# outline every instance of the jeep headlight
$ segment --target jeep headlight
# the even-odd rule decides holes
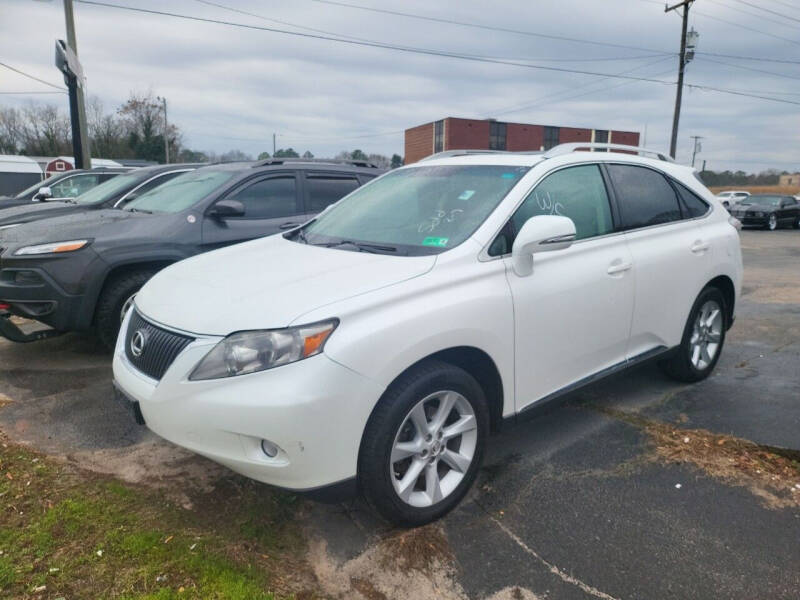
[[[83,248],[89,244],[89,240],[76,240],[57,242],[28,246],[19,249],[14,252],[15,256],[51,254],[65,253],[75,251]]]
[[[206,380],[224,378],[257,372],[292,363],[321,353],[327,340],[338,325],[338,318],[312,324],[275,330],[260,330],[239,332],[230,335],[216,345],[200,362],[190,376],[190,380]]]

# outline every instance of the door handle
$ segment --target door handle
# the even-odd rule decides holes
[[[622,273],[631,269],[633,265],[631,262],[624,262],[620,261],[618,262],[616,261],[608,267],[607,272],[609,275],[613,275],[617,274]]]
[[[296,227],[301,224],[297,222],[287,222],[280,225],[279,224],[279,229],[283,230],[290,229]]]
[[[690,248],[690,252],[697,254],[701,254],[707,251],[710,247],[710,243],[699,240],[696,240]]]

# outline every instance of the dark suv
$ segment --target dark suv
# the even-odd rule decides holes
[[[12,196],[0,197],[0,210],[29,203],[35,201],[50,201],[76,197],[122,173],[129,172],[131,168],[119,167],[99,167],[86,170],[76,169],[56,174],[31,186]]]
[[[95,330],[105,346],[113,347],[121,320],[134,295],[149,278],[167,265],[202,252],[295,228],[383,171],[365,163],[349,163],[270,160],[256,163],[232,163],[207,166],[179,176],[128,203],[123,209],[109,209],[66,215],[0,231],[0,335],[13,341],[27,342],[69,331]],[[53,328],[25,334],[10,320],[11,315],[34,319]]]
[[[173,164],[139,168],[124,174],[118,175],[111,180],[101,184],[74,198],[69,198],[59,201],[37,202],[0,210],[0,230],[6,229],[45,218],[51,218],[69,213],[123,206],[129,202],[171,179],[186,172],[205,165],[204,164]]]

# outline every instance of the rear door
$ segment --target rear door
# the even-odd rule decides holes
[[[270,235],[292,228],[304,222],[303,208],[299,190],[297,174],[293,171],[274,173],[248,180],[220,199],[240,201],[246,210],[243,216],[222,219],[206,216],[203,223],[203,243],[207,246],[217,247]]]
[[[699,292],[705,284],[712,260],[712,240],[704,228],[702,218],[696,216],[700,209],[691,212],[681,206],[676,190],[664,174],[650,167],[628,164],[607,164],[607,170],[619,209],[622,228],[633,258],[635,287],[635,299],[628,354],[629,360],[654,350],[679,345],[689,311]]]
[[[321,212],[326,208],[359,187],[360,183],[356,175],[348,173],[305,171],[304,176],[304,214],[309,219]]]

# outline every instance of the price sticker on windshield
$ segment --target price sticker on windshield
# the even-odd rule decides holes
[[[423,240],[422,245],[427,246],[442,247],[446,247],[448,242],[449,238],[443,237],[427,237]]]

